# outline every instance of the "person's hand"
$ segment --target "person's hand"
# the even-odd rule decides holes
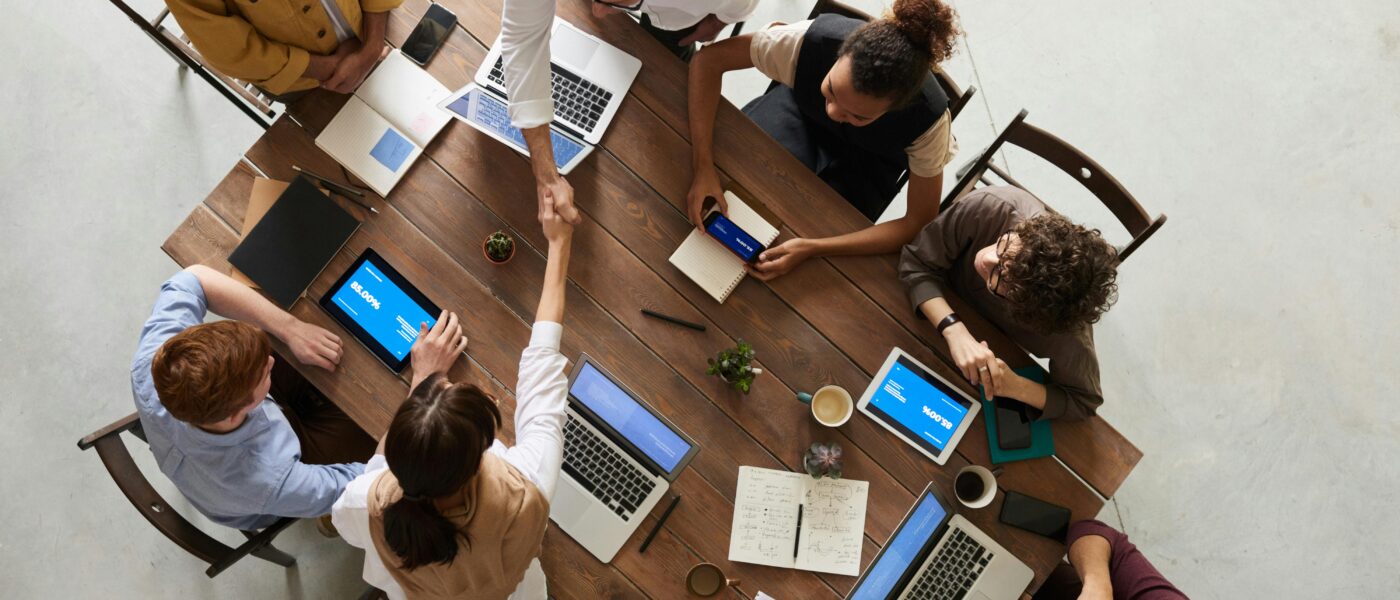
[[[763,281],[768,281],[787,273],[810,257],[811,253],[807,240],[800,238],[793,238],[762,252],[757,261],[746,267],[753,276]]]
[[[354,92],[381,58],[388,54],[389,47],[383,46],[377,51],[372,47],[362,47],[342,59],[337,66],[333,75],[322,83],[322,87],[338,93],[347,94]]]
[[[716,202],[720,212],[728,216],[727,205],[717,171],[711,166],[707,168],[696,169],[690,189],[687,196],[687,213],[696,228],[703,229],[703,224],[706,199],[713,198]]]
[[[292,318],[292,324],[279,337],[289,348],[296,359],[302,364],[314,366],[333,372],[341,359],[342,349],[340,338],[326,329]]]
[[[440,373],[445,374],[462,352],[466,349],[468,341],[455,314],[444,310],[430,330],[425,323],[420,323],[420,334],[410,350],[414,377],[413,387],[431,375]]]
[[[308,78],[315,79],[318,83],[322,83],[333,76],[340,63],[347,57],[351,55],[360,48],[359,40],[352,39],[340,44],[332,55],[311,55],[303,76]]]
[[[996,395],[998,375],[1003,375],[997,369],[1002,368],[997,358],[985,342],[978,342],[960,323],[946,329],[945,333],[953,360],[965,378],[974,385],[983,385],[986,397],[990,400]]]
[[[562,243],[568,241],[571,237],[573,230],[573,225],[564,219],[562,215],[557,212],[552,211],[549,215],[541,214],[539,217],[544,235],[550,244]]]
[[[718,18],[714,14],[710,14],[696,24],[695,28],[692,33],[678,42],[677,46],[682,47],[686,47],[698,42],[702,43],[714,40],[717,36],[728,24]]]
[[[578,224],[582,219],[573,201],[573,189],[566,179],[559,175],[555,174],[550,177],[537,179],[538,213],[539,220],[544,223],[547,217],[557,213],[567,222],[571,224]]]

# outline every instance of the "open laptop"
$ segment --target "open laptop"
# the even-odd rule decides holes
[[[694,441],[599,367],[588,355],[580,355],[570,376],[569,403],[566,412],[564,456],[561,479],[550,505],[550,519],[603,563],[608,564],[700,449]]]
[[[1019,598],[1033,579],[1033,570],[960,515],[953,515],[950,506],[929,483],[899,525],[847,595],[846,600],[1013,600]]]

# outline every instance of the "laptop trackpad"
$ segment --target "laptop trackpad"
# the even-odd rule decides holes
[[[554,28],[551,38],[551,56],[553,61],[567,65],[578,71],[585,70],[599,46],[598,42],[569,27],[560,25]]]
[[[561,479],[555,495],[550,504],[550,517],[563,528],[568,529],[581,521],[594,501],[591,496],[585,494],[578,490],[572,482],[566,479]]]

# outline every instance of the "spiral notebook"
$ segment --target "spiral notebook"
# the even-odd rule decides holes
[[[744,278],[746,274],[742,260],[709,235],[699,230],[692,230],[689,235],[670,257],[669,261],[719,302],[723,303]],[[724,192],[728,207],[728,218],[767,247],[779,236],[779,230],[730,190]]]

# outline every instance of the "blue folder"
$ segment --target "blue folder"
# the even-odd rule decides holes
[[[982,412],[986,424],[990,457],[993,465],[1054,455],[1054,446],[1051,421],[1035,421],[1031,423],[1032,442],[1028,448],[1012,450],[1004,450],[998,444],[996,432],[996,412],[994,404],[986,399],[984,394],[981,400]],[[1014,369],[1017,374],[1040,383],[1045,382],[1045,372],[1036,366]]]

